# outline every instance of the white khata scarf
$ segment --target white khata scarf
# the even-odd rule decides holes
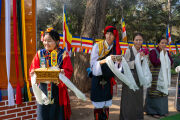
[[[157,86],[157,90],[158,90],[162,92],[167,95],[168,95],[168,87],[170,86],[171,82],[171,62],[169,58],[167,51],[164,56],[164,52],[162,50],[160,53],[160,58],[161,66],[160,71],[158,77]]]
[[[120,72],[116,66],[115,68],[115,65],[112,59],[111,60],[111,56],[109,56],[106,58],[106,62],[108,66],[111,70],[119,79],[120,80],[124,83],[131,89],[134,91],[138,90],[139,89],[138,86],[137,86],[133,76],[127,63],[125,59],[124,58],[123,56],[122,59],[122,63],[121,61],[124,72],[124,74]]]
[[[36,75],[34,74],[31,78],[31,82],[33,91],[37,102],[40,104],[42,104],[47,105],[51,103],[51,102],[41,89],[39,88],[36,82]],[[59,79],[70,89],[75,93],[78,98],[84,100],[84,101],[86,100],[86,96],[70,81],[66,76],[61,73],[59,75]]]
[[[135,57],[135,63],[138,76],[140,83],[140,85],[145,87],[146,88],[150,87],[151,86],[152,76],[150,69],[149,69],[147,56],[145,56],[143,57],[143,61],[141,65],[141,62],[140,53],[138,53]]]
[[[177,73],[180,72],[180,66],[177,66],[175,69],[175,70]]]

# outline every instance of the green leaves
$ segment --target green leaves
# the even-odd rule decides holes
[[[167,0],[109,0],[108,3],[106,18],[105,26],[109,25],[113,25],[117,27],[120,33],[121,31],[121,19],[123,15],[126,24],[126,28],[128,37],[128,41],[132,41],[134,32],[142,32],[144,35],[146,41],[156,41],[157,38],[163,35],[164,35],[165,37],[167,24],[170,24],[172,33],[171,31],[172,41],[176,42],[180,41],[180,4],[179,0],[171,0],[171,19],[169,22],[169,16],[168,5]],[[62,15],[63,11],[62,7],[64,2],[66,2],[66,8],[68,23],[71,33],[76,36],[80,36],[82,27],[82,23],[86,6],[86,1],[88,0],[70,0],[66,1],[60,0],[50,0],[52,1],[47,0],[43,0],[43,2],[41,5],[37,10],[37,23],[38,27],[37,30],[41,29],[46,30],[47,26],[51,26],[55,28],[60,33],[62,33],[63,23],[62,24],[63,19]],[[40,33],[38,33],[38,38],[40,38]],[[49,6],[47,7],[46,2]],[[42,1],[42,0],[38,0],[38,1]],[[42,6],[44,4],[45,7]]]

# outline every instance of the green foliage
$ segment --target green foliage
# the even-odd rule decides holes
[[[166,117],[165,117],[159,120],[179,120],[180,118],[180,114],[179,113],[174,115],[173,115]]]
[[[120,33],[121,31],[121,19],[123,15],[126,25],[126,29],[127,33],[128,41],[132,41],[134,32],[142,32],[144,35],[146,43],[147,42],[155,43],[156,40],[163,35],[165,37],[167,24],[170,24],[172,32],[171,36],[174,43],[180,43],[180,4],[179,0],[171,0],[171,19],[169,19],[169,12],[167,8],[167,0],[109,0],[108,3],[105,25],[112,25],[116,26]],[[45,6],[40,8],[38,6],[37,15],[37,30],[38,40],[40,37],[39,29],[45,30],[48,26],[52,26],[60,33],[62,33],[63,23],[63,15],[62,17],[63,9],[63,4],[66,3],[66,9],[67,17],[69,28],[73,36],[80,36],[81,32],[82,24],[87,0],[37,0],[44,2]]]
[[[67,19],[69,28],[71,33],[75,36],[79,36],[81,31],[83,17],[85,9],[86,1],[87,0],[40,0],[36,1],[40,4],[37,5],[37,38],[38,48],[42,48],[43,46],[41,42],[40,41],[40,30],[41,30],[45,31],[48,27],[52,27],[57,31],[62,34],[63,32],[63,5],[67,6],[66,7]]]
[[[174,64],[174,68],[175,68],[180,65],[180,54],[176,54],[172,55],[172,57]]]
[[[171,75],[176,75],[177,73],[173,67],[171,70]]]

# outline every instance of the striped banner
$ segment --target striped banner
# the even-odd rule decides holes
[[[83,53],[91,53],[93,45],[93,39],[89,38],[82,37],[82,45]]]
[[[180,53],[180,43],[177,43],[177,47]]]
[[[150,50],[154,49],[155,47],[156,46],[152,43],[148,43],[148,46]]]
[[[173,52],[175,55],[177,53],[175,44],[172,43],[171,45],[167,45],[166,47],[168,51]]]
[[[72,43],[72,52],[81,52],[82,50],[82,38],[75,36],[73,36],[72,41],[71,45]]]
[[[126,42],[121,42],[119,43],[121,48],[122,54],[123,56],[125,54],[126,50],[129,46],[130,45]]]
[[[171,48],[171,50],[174,51],[176,50],[176,48],[175,44],[171,43],[173,44],[169,45],[166,46],[166,47],[168,51],[170,46]]]
[[[129,46],[133,46],[135,44],[132,42],[128,42]]]
[[[87,38],[83,37],[81,38],[77,36],[72,36],[71,49],[72,52],[76,52],[91,53],[93,45],[93,39],[91,38]],[[126,42],[120,41],[119,43],[121,47],[122,53],[122,55],[125,54],[126,50],[129,46],[133,46],[135,44],[132,42]],[[148,44],[144,43],[142,45],[143,48],[149,48],[151,50],[158,46],[157,44],[149,43]],[[60,35],[60,40],[59,47],[61,47],[62,49],[63,43],[63,36],[62,34],[58,34]],[[171,44],[172,51],[175,55],[176,53],[176,49],[175,44]],[[105,39],[103,39],[95,39],[95,43],[101,41]],[[180,52],[180,44],[177,44],[177,46]],[[169,45],[167,45],[167,50],[169,50]]]
[[[6,54],[6,66],[7,72],[8,88],[8,105],[11,106],[15,105],[14,98],[13,89],[11,84],[9,80],[10,80],[10,65],[11,61],[10,63],[11,57],[11,37],[10,39],[11,35],[11,0],[5,0],[5,38]]]
[[[143,43],[142,46],[142,48],[147,48],[147,47],[146,43]]]

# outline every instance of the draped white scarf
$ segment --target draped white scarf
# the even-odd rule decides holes
[[[11,3],[10,5],[11,1],[12,0],[5,0],[5,36],[6,42],[5,40],[6,48],[6,67],[7,71],[8,87],[8,105],[11,106],[15,105],[14,98],[13,89],[9,80],[10,80],[10,68],[11,52]]]
[[[140,53],[138,53],[135,57],[135,63],[138,76],[140,83],[140,85],[145,87],[146,88],[150,87],[151,86],[152,76],[151,72],[149,68],[147,56],[145,56],[143,57],[143,61],[141,65],[141,62]]]
[[[36,81],[36,77],[35,73],[32,77],[31,75],[31,81],[32,87],[36,100],[39,104],[43,104],[46,105],[50,104],[50,100],[48,98],[38,86],[37,86]],[[84,100],[84,101],[86,100],[86,96],[77,88],[76,87],[66,76],[61,73],[59,75],[59,79],[69,88],[75,93],[78,98]]]
[[[161,50],[160,55],[161,66],[160,71],[158,77],[157,86],[157,90],[161,91],[162,92],[167,95],[168,95],[168,87],[170,86],[171,82],[171,62],[169,58],[167,51],[164,56],[164,52],[162,51]]]
[[[116,66],[115,68],[115,65],[112,59],[111,60],[111,56],[108,56],[106,59],[106,63],[111,70],[119,79],[120,80],[124,83],[131,89],[134,91],[138,90],[139,89],[138,86],[137,86],[133,76],[127,63],[125,59],[124,58],[123,56],[122,59],[122,63],[121,61],[124,72],[124,74],[120,72]]]

